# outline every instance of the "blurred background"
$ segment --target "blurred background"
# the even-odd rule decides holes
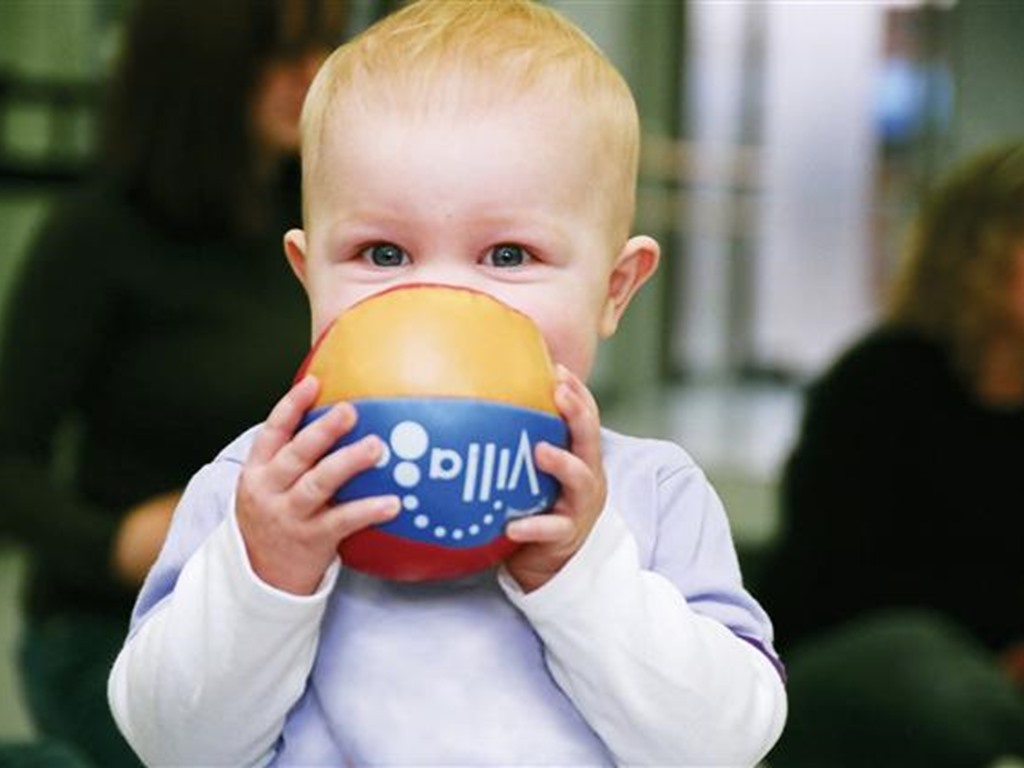
[[[741,549],[757,551],[775,533],[775,480],[797,428],[804,385],[879,315],[909,220],[922,194],[949,165],[991,142],[1024,134],[1024,100],[1017,95],[1023,58],[1024,4],[1011,0],[919,2],[888,0],[554,0],[550,3],[577,21],[621,68],[637,94],[645,129],[637,229],[658,237],[666,253],[659,276],[634,305],[620,332],[603,350],[594,382],[609,427],[677,440],[702,464],[723,497]],[[129,0],[0,0],[0,304],[28,241],[49,205],[89,171],[99,111]],[[22,571],[18,550],[0,539],[0,739],[30,736],[10,664],[20,625],[16,598]],[[352,33],[396,5],[382,0],[353,0]]]

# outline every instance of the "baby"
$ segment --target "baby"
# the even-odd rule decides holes
[[[744,589],[722,506],[698,467],[675,445],[602,431],[596,402],[585,385],[600,340],[611,335],[634,295],[656,269],[660,250],[651,237],[631,235],[639,138],[636,106],[623,79],[585,36],[557,13],[525,0],[480,1],[422,0],[383,20],[332,55],[315,79],[303,112],[304,230],[286,233],[286,256],[309,296],[314,338],[346,307],[400,284],[435,283],[469,288],[492,295],[533,318],[559,367],[555,401],[569,429],[570,449],[538,444],[535,464],[558,479],[563,491],[551,513],[509,522],[505,534],[522,545],[500,568],[452,582],[401,585],[347,570],[336,549],[345,536],[400,514],[399,499],[387,496],[334,504],[335,489],[377,462],[384,447],[372,435],[330,454],[327,449],[354,426],[357,409],[344,402],[296,433],[320,386],[311,376],[295,384],[260,426],[242,435],[194,477],[177,511],[166,546],[140,594],[128,639],[110,676],[110,702],[121,729],[143,759],[158,764],[753,765],[771,748],[785,721],[786,697],[766,615]]]

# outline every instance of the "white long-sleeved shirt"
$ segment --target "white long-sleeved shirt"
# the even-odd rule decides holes
[[[250,568],[234,515],[234,487],[254,436],[250,430],[195,476],[182,500],[163,551],[140,594],[128,639],[110,675],[109,698],[119,727],[146,762],[155,765],[568,765],[753,766],[773,746],[785,722],[786,698],[767,617],[743,586],[724,511],[703,473],[681,449],[669,443],[604,432],[603,449],[609,484],[608,504],[581,550],[551,582],[525,595],[505,573],[493,570],[453,582],[404,584],[375,579],[334,564],[313,596],[291,596],[262,583]]]

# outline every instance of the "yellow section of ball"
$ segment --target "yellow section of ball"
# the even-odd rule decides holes
[[[555,377],[551,360],[541,332],[529,318],[486,294],[459,288],[431,285],[417,285],[382,292],[353,306],[336,319],[311,354],[307,369],[322,382],[317,405],[356,399],[402,397],[453,397],[483,399],[558,414],[553,400]]]

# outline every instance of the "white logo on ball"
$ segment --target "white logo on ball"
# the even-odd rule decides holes
[[[428,431],[418,422],[406,419],[392,429],[383,454],[376,467],[383,469],[390,463],[392,453],[399,460],[392,469],[392,478],[399,487],[412,491],[421,481],[423,473],[417,461],[427,456],[427,475],[431,480],[448,481],[463,477],[462,500],[467,503],[489,502],[496,491],[514,491],[523,479],[528,483],[532,496],[540,495],[540,487],[534,462],[532,445],[526,430],[522,430],[516,448],[500,447],[494,443],[470,443],[464,456],[452,448],[431,447]],[[477,535],[481,528],[475,522],[466,529],[456,528],[450,531],[440,525],[433,529],[434,537],[462,539],[466,534]],[[420,499],[411,492],[402,497],[403,508],[411,512],[419,509]],[[429,516],[421,512],[412,520],[417,527],[425,530],[430,524]],[[487,526],[494,522],[494,516],[486,513],[481,521]],[[494,500],[492,509],[499,510],[504,506],[500,500]]]

